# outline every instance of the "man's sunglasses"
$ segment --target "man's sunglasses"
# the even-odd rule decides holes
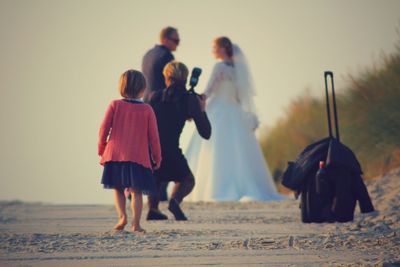
[[[180,39],[168,38],[170,40],[176,44],[177,45],[179,45],[180,41]]]

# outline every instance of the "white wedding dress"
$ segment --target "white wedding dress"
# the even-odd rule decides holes
[[[210,140],[203,140],[195,130],[185,153],[185,155],[196,180],[194,190],[184,199],[190,201],[263,201],[280,200],[285,198],[277,192],[275,186],[259,145],[253,130],[258,126],[258,121],[254,111],[254,105],[252,100],[254,93],[246,61],[239,48],[235,46],[233,63],[223,62],[216,63],[209,82],[205,92],[208,98],[206,107],[206,111],[212,126],[212,132]]]

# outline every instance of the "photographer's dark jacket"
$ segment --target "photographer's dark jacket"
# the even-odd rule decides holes
[[[209,139],[211,135],[211,125],[205,112],[201,110],[198,99],[196,94],[188,92],[184,86],[172,86],[163,90],[155,92],[150,101],[150,104],[153,108],[156,115],[163,159],[161,165],[160,169],[154,173],[160,179],[166,181],[178,181],[190,174],[190,169],[179,145],[179,139],[185,124],[188,119],[193,119],[197,129],[202,138]]]
[[[146,78],[147,86],[144,97],[144,101],[147,102],[150,100],[150,96],[153,92],[161,90],[165,88],[166,86],[162,72],[165,65],[171,61],[175,59],[171,52],[168,48],[162,45],[157,45],[147,52],[143,58],[142,65],[142,71]]]

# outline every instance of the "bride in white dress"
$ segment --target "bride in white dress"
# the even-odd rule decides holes
[[[205,93],[207,100],[206,110],[212,126],[212,134],[210,140],[204,140],[195,132],[191,139],[185,154],[196,181],[194,189],[186,199],[190,201],[259,201],[280,200],[284,198],[277,191],[257,140],[254,131],[258,126],[258,121],[253,100],[255,94],[251,77],[244,55],[237,45],[233,45],[227,37],[219,37],[214,42],[213,53],[219,61],[215,65]]]

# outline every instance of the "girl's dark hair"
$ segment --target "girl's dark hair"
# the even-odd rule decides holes
[[[146,86],[146,80],[144,76],[140,71],[134,70],[131,69],[123,73],[120,78],[119,89],[121,96],[125,98],[138,98],[139,95],[145,90]]]
[[[220,47],[224,48],[228,57],[232,58],[233,56],[233,46],[231,40],[227,37],[224,36],[216,38],[214,42],[215,42],[218,47]]]

